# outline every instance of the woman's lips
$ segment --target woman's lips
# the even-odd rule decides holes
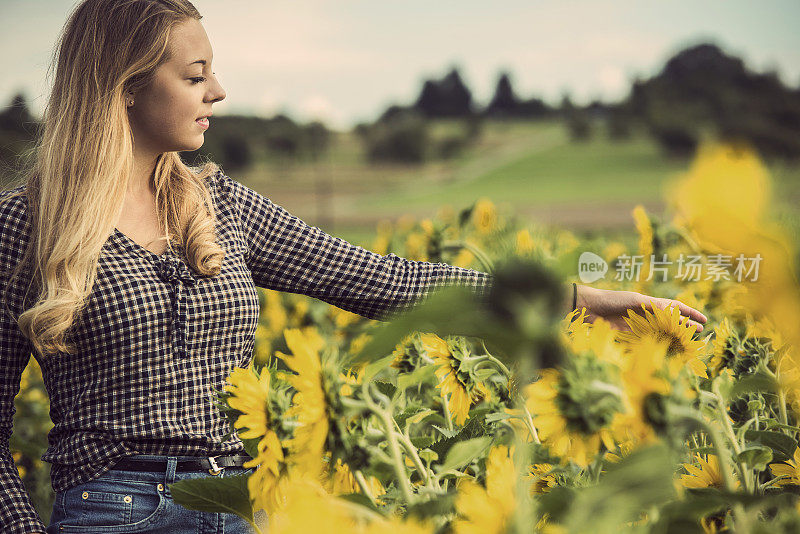
[[[209,128],[209,121],[207,117],[205,117],[201,119],[197,119],[195,122],[199,124],[204,130]]]

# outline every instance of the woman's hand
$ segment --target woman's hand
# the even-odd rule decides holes
[[[703,330],[702,324],[707,322],[707,317],[700,312],[674,299],[661,298],[648,296],[637,292],[609,290],[582,285],[577,285],[577,309],[586,308],[586,322],[593,323],[599,316],[609,322],[613,328],[622,331],[631,331],[623,318],[628,316],[628,310],[633,309],[637,314],[643,315],[642,304],[648,309],[652,310],[651,300],[659,310],[670,306],[678,306],[681,317],[681,324],[688,320],[690,324],[695,325],[698,332]],[[573,291],[570,291],[570,299]]]

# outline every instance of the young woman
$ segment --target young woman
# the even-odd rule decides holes
[[[46,531],[24,488],[8,448],[19,378],[32,353],[39,361],[50,397],[53,426],[43,460],[52,464],[51,479],[56,496],[48,532],[248,532],[248,526],[235,515],[192,512],[174,503],[167,485],[179,479],[253,472],[241,466],[249,459],[235,434],[225,439],[230,426],[211,403],[213,389],[220,389],[234,367],[246,367],[251,360],[259,309],[257,286],[309,295],[370,318],[380,319],[414,305],[434,287],[461,283],[484,295],[492,275],[445,264],[408,261],[393,254],[379,255],[310,227],[265,197],[223,174],[212,162],[198,170],[185,166],[178,153],[202,147],[214,103],[226,98],[212,68],[213,51],[196,9],[186,0],[85,0],[75,8],[60,37],[53,85],[34,162],[23,185],[0,194],[0,274],[4,303],[0,327],[0,490],[4,496],[0,512],[0,531],[10,534]],[[645,295],[578,286],[577,305],[586,307],[591,321],[601,316],[623,329],[625,311],[649,302]],[[654,299],[658,306],[678,305],[683,315],[700,329],[705,316],[677,301]],[[564,313],[574,305],[571,286]]]

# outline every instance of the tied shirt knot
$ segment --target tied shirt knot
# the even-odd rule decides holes
[[[184,357],[188,356],[186,337],[186,298],[184,285],[190,287],[196,284],[196,280],[187,266],[178,258],[168,255],[159,258],[156,268],[160,278],[166,283],[170,284],[172,291],[172,320],[175,352],[178,357]]]
[[[196,282],[194,277],[186,265],[179,259],[168,255],[161,258],[157,266],[158,273],[162,280],[167,283],[176,284],[178,280],[189,286],[193,286]]]

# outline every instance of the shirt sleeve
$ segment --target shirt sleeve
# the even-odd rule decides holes
[[[316,227],[310,226],[261,194],[220,173],[220,182],[234,203],[248,249],[246,261],[256,285],[264,288],[308,295],[371,319],[386,320],[395,313],[409,309],[424,300],[433,288],[453,285],[467,286],[480,298],[485,298],[492,283],[492,274],[447,264],[407,260],[392,253],[381,255],[328,234]]]
[[[17,316],[21,311],[23,275],[18,275],[8,289],[7,306],[4,297],[11,273],[17,264],[11,258],[21,258],[23,242],[9,229],[19,222],[20,213],[11,207],[18,205],[13,198],[8,205],[0,204],[0,357],[3,361],[0,365],[0,492],[3,496],[0,502],[0,532],[12,534],[38,532],[45,532],[46,528],[31,502],[30,497],[23,484],[9,448],[9,440],[12,433],[13,417],[16,411],[14,401],[20,387],[20,379],[33,351],[32,344],[22,334],[10,311]],[[0,200],[6,195],[0,193]]]

